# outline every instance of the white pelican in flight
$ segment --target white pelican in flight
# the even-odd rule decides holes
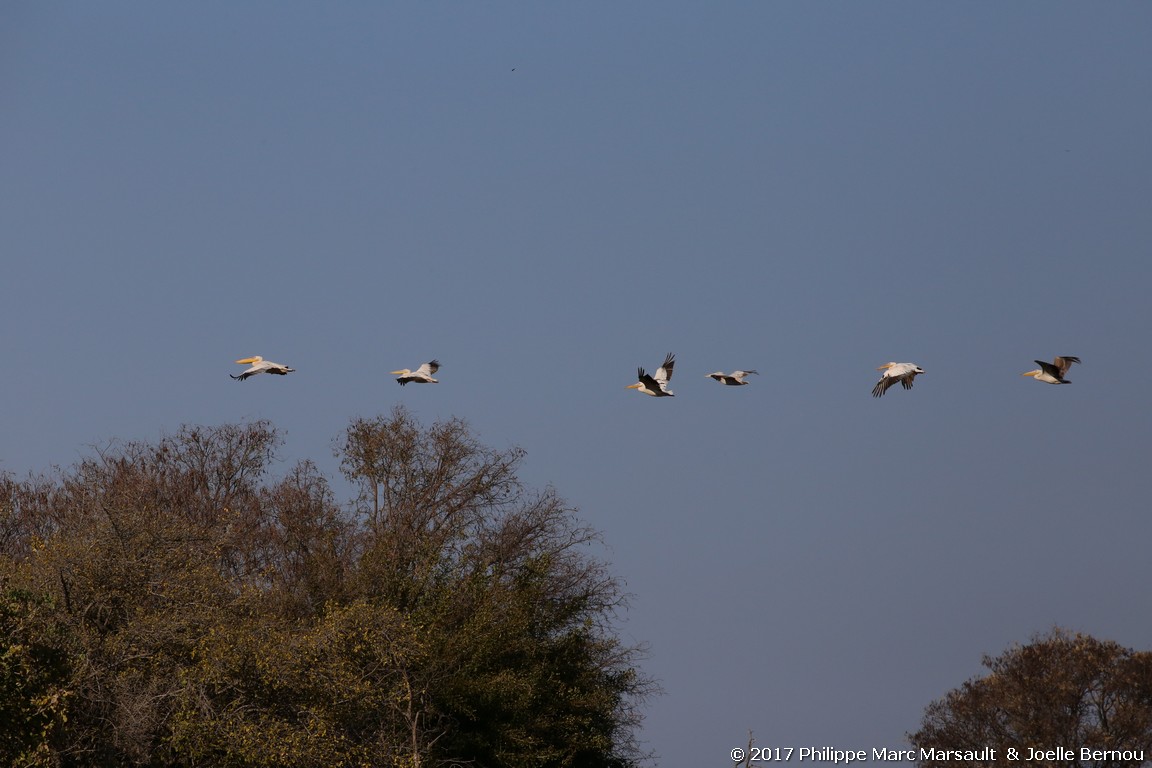
[[[1052,364],[1037,360],[1033,361],[1041,368],[1021,374],[1025,376],[1031,376],[1036,380],[1052,384],[1061,384],[1072,383],[1064,378],[1071,364],[1081,362],[1078,357],[1070,356],[1056,356]]]
[[[735,370],[732,374],[728,374],[721,372],[716,372],[705,375],[723,384],[732,386],[737,385],[746,385],[750,382],[743,380],[749,375],[754,374],[758,375],[758,372],[754,370]]]
[[[674,393],[667,389],[668,383],[673,373],[674,357],[673,353],[668,353],[663,364],[657,370],[654,375],[650,376],[646,373],[644,368],[638,368],[638,382],[627,387],[631,389],[636,389],[640,392],[654,397],[673,396]]]
[[[416,371],[412,371],[406,368],[401,370],[393,371],[391,373],[398,376],[397,382],[403,386],[410,382],[421,383],[440,383],[433,376],[438,370],[441,364],[436,360],[432,360],[421,365]]]
[[[265,360],[260,356],[254,356],[234,361],[239,364],[252,364],[249,368],[244,371],[238,376],[229,375],[232,379],[242,381],[254,375],[262,373],[267,373],[279,375],[285,375],[296,370],[284,365]]]
[[[926,372],[914,363],[903,363],[889,362],[877,368],[877,370],[883,370],[884,374],[874,387],[872,393],[874,397],[881,397],[893,385],[898,382],[906,389],[911,389],[916,375]]]

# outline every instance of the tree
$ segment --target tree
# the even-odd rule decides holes
[[[61,686],[67,703],[51,736],[57,760],[72,765],[151,765],[167,753],[171,724],[186,678],[184,674],[199,637],[221,619],[240,585],[255,581],[255,564],[247,551],[252,518],[260,513],[258,484],[279,440],[270,425],[259,422],[245,427],[187,428],[153,446],[141,442],[109,446],[60,476],[34,478],[8,493],[12,511],[7,528],[18,533],[6,539],[4,570],[12,587],[40,599],[38,641],[47,642],[67,659],[70,674]]]
[[[589,556],[586,549],[598,541],[597,533],[578,523],[574,511],[550,488],[535,492],[524,489],[516,473],[524,452],[516,449],[501,451],[479,444],[463,421],[454,418],[423,429],[406,409],[397,408],[387,417],[352,422],[340,451],[345,476],[360,487],[356,511],[366,523],[361,540],[358,588],[364,598],[392,605],[424,629],[425,662],[409,670],[412,695],[405,702],[409,722],[420,722],[428,750],[414,742],[412,748],[438,760],[479,765],[617,766],[633,764],[640,756],[632,735],[639,716],[635,706],[652,688],[634,667],[640,649],[624,647],[612,631],[613,613],[624,605],[620,588],[603,563]]]
[[[927,707],[919,730],[908,737],[917,749],[978,751],[988,747],[996,748],[996,764],[1012,765],[1006,751],[1012,747],[1023,760],[1031,747],[1042,751],[1058,747],[1072,749],[1074,759],[1053,761],[1049,764],[1108,767],[1135,766],[1145,761],[1131,756],[1132,750],[1152,758],[1152,653],[1132,651],[1113,642],[1056,629],[1046,635],[1034,637],[1029,644],[1012,648],[996,658],[985,656],[982,663],[990,671],[985,677],[974,678]],[[922,752],[921,766],[954,765],[954,760],[925,758]],[[1084,747],[1104,753],[1083,760],[1080,749]]]
[[[185,428],[154,443],[111,444],[68,471],[0,484],[0,591],[7,596],[0,619],[9,643],[0,664],[0,712],[19,726],[0,747],[15,763],[61,766],[405,766],[628,766],[640,759],[633,730],[650,683],[637,671],[638,649],[622,645],[612,627],[624,596],[604,563],[589,554],[598,537],[552,489],[528,490],[516,476],[522,451],[486,448],[457,418],[424,426],[401,408],[389,416],[351,422],[338,451],[345,476],[360,487],[358,498],[342,506],[314,464],[302,461],[273,483],[266,477],[280,439],[269,423]]]

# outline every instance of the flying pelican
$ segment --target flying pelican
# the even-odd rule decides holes
[[[743,380],[749,375],[754,374],[758,375],[758,372],[754,370],[735,370],[732,374],[728,374],[721,372],[716,372],[705,375],[723,384],[732,386],[737,385],[746,385],[750,382]]]
[[[673,396],[675,395],[666,388],[673,372],[674,358],[673,353],[668,353],[662,366],[651,377],[646,373],[644,368],[638,368],[638,382],[627,387],[631,389],[636,389],[640,392],[654,397]]]
[[[260,356],[254,356],[234,361],[239,364],[250,364],[252,365],[238,376],[229,375],[232,379],[242,381],[254,375],[262,373],[267,373],[279,375],[285,375],[296,370],[280,364],[265,360]]]
[[[1070,356],[1056,356],[1052,364],[1037,360],[1033,361],[1041,368],[1021,374],[1025,376],[1031,376],[1036,380],[1052,384],[1064,384],[1072,383],[1064,378],[1071,364],[1081,362],[1078,357]]]
[[[390,372],[394,375],[398,375],[397,382],[403,386],[410,382],[421,383],[440,383],[431,376],[438,371],[440,365],[437,360],[433,360],[421,365],[416,371],[412,371],[407,368]]]
[[[884,370],[885,372],[872,391],[873,397],[881,397],[894,384],[898,382],[906,389],[911,389],[916,375],[926,372],[914,363],[903,363],[889,362],[877,368],[877,370]]]

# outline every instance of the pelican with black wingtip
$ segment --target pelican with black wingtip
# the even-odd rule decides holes
[[[239,364],[251,364],[250,367],[237,376],[229,374],[232,379],[242,381],[252,376],[262,373],[268,373],[278,375],[285,375],[296,370],[284,365],[265,360],[260,356],[254,356],[234,361]]]
[[[393,371],[391,373],[398,376],[397,382],[403,386],[410,382],[415,383],[440,383],[433,376],[438,370],[441,364],[436,360],[432,360],[421,365],[416,371],[412,371],[406,368],[401,370]]]
[[[663,363],[653,375],[648,375],[643,367],[638,368],[638,382],[625,388],[635,389],[641,393],[656,397],[674,396],[668,388],[668,383],[672,375],[675,362],[673,353],[668,353]]]
[[[705,375],[706,376],[724,384],[729,386],[746,385],[750,382],[743,380],[748,376],[753,374],[758,375],[758,371],[754,370],[737,370],[730,374],[727,374],[719,371]]]
[[[1032,377],[1036,380],[1051,384],[1066,384],[1071,382],[1064,378],[1071,364],[1081,362],[1079,358],[1074,356],[1056,356],[1052,364],[1037,360],[1033,361],[1041,368],[1027,372],[1020,375]]]
[[[876,369],[885,371],[883,375],[873,388],[872,393],[874,397],[882,397],[888,389],[896,383],[900,383],[903,388],[907,390],[912,388],[914,379],[918,375],[926,372],[915,363],[903,363],[889,362]]]

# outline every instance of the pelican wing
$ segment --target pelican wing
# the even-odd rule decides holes
[[[638,381],[643,384],[645,388],[654,392],[663,390],[665,388],[661,380],[655,377],[648,375],[643,367],[638,367]],[[656,372],[658,377],[663,368],[661,369]]]
[[[1070,356],[1058,356],[1054,358],[1053,363],[1059,373],[1059,377],[1063,378],[1072,364],[1075,363],[1079,364],[1081,362],[1078,357]]]
[[[675,361],[673,353],[668,353],[663,364],[657,370],[654,376],[655,381],[660,383],[660,388],[665,390],[665,386],[672,376]]]
[[[285,365],[266,360],[262,360],[253,367],[262,369],[265,372],[278,375],[284,375],[295,370]]]
[[[430,377],[437,372],[440,366],[439,361],[434,359],[421,365],[416,372],[418,374],[423,374]]]
[[[896,382],[896,378],[885,375],[877,382],[872,391],[873,397],[882,397],[888,389],[890,387]]]

